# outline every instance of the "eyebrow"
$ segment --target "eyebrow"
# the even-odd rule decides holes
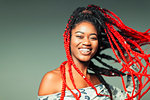
[[[84,32],[78,31],[74,32],[77,34],[78,33],[84,34]],[[95,33],[90,33],[90,35],[98,35]]]
[[[92,33],[89,35],[96,35],[97,37],[97,34],[96,33]]]
[[[85,34],[83,33],[85,32],[78,31],[74,32],[77,33]]]

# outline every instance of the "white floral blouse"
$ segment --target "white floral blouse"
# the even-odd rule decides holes
[[[127,84],[126,89],[127,87],[127,92],[121,90],[121,89],[118,88],[113,86],[109,85],[110,89],[112,92],[113,100],[125,100],[127,97],[127,93],[128,93],[131,97],[133,88],[133,83],[131,77],[129,76],[127,76]],[[110,100],[110,98],[106,96],[100,96],[96,95],[96,94],[95,90],[91,87],[86,87],[88,88],[83,88],[78,90],[82,93],[81,94],[80,100]],[[38,100],[60,100],[61,92],[53,94],[50,95],[38,96]],[[102,84],[98,84],[100,85],[95,85],[96,90],[97,88],[98,93],[106,95],[109,95],[109,93],[105,86]],[[75,98],[69,90],[67,91],[65,91],[65,95],[64,100],[75,100]],[[134,93],[135,91],[134,95],[136,92],[138,84],[138,80],[137,77],[134,77],[135,83],[135,90]],[[75,93],[78,94],[78,91],[74,90],[71,90]],[[135,97],[133,100],[137,100]]]

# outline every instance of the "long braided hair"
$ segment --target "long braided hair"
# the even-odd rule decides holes
[[[60,66],[61,73],[63,82],[62,88],[61,95],[60,99],[63,100],[63,99],[65,95],[65,89],[67,88],[73,95],[77,100],[79,100],[81,93],[76,87],[73,77],[72,72],[72,65],[74,68],[84,79],[95,91],[97,95],[104,96],[108,96],[112,100],[112,94],[108,84],[107,83],[103,78],[102,75],[111,76],[120,76],[122,79],[122,81],[125,92],[127,92],[125,85],[124,78],[123,80],[123,75],[127,75],[124,73],[128,72],[128,75],[131,75],[133,83],[133,87],[134,87],[133,91],[134,93],[135,86],[135,82],[133,78],[135,76],[137,77],[139,82],[140,82],[139,87],[139,89],[137,93],[130,96],[127,94],[128,98],[126,99],[132,99],[136,96],[138,95],[138,99],[140,99],[150,88],[149,86],[143,93],[142,89],[147,85],[150,80],[150,76],[147,71],[147,69],[150,65],[149,60],[150,54],[145,54],[141,47],[140,46],[150,43],[150,35],[149,31],[150,29],[145,32],[139,32],[123,24],[123,23],[118,16],[117,16],[112,12],[106,9],[103,9],[98,6],[94,5],[89,5],[85,8],[86,7],[80,7],[75,10],[69,19],[64,34],[63,33],[64,39],[64,45],[66,53],[67,61],[63,62]],[[76,66],[71,56],[70,51],[70,45],[71,31],[75,26],[77,24],[82,21],[87,21],[92,23],[95,27],[97,31],[98,35],[99,47],[97,52],[93,58],[100,62],[102,64],[108,69],[102,68],[97,66],[91,61],[88,69],[94,72],[97,76],[101,82],[105,86],[108,91],[110,95],[106,95],[98,93],[97,89],[94,86],[84,75]],[[78,91],[79,95],[75,94],[69,87],[66,83],[65,68],[64,64],[68,63],[69,68],[68,72],[69,72],[70,79],[75,89]],[[114,60],[122,65],[122,69],[118,70],[107,64],[103,62],[100,58],[103,58],[109,60]],[[112,48],[114,54],[116,58],[116,59],[112,58],[112,57],[105,54],[100,54],[101,51],[106,49],[108,48]],[[136,72],[133,70],[129,68],[132,64],[136,64],[136,65],[139,70],[140,71]],[[128,55],[130,60],[129,63],[125,58],[124,53],[125,51]],[[145,60],[146,65],[144,66],[141,62],[141,60]],[[145,81],[143,83],[142,81],[142,77],[145,77]]]

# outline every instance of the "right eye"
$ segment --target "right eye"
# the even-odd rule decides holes
[[[76,36],[77,38],[82,39],[84,37],[82,36]]]

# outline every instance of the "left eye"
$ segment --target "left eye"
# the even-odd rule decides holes
[[[97,37],[92,37],[89,39],[96,40],[97,40]]]

